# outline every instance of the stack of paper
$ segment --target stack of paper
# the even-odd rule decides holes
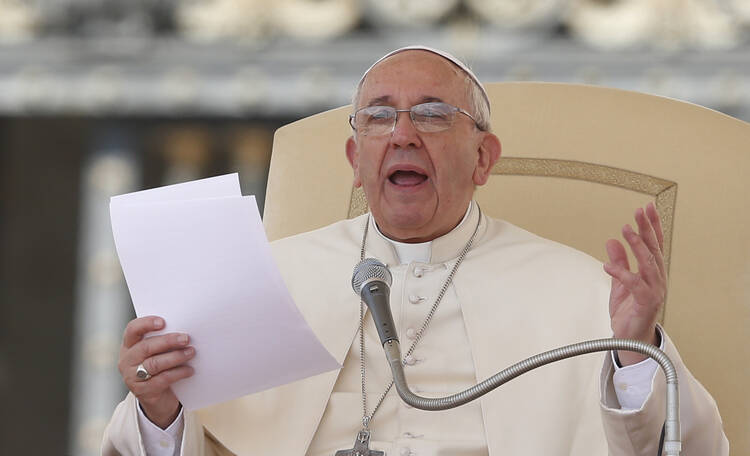
[[[189,334],[197,355],[190,363],[195,369],[195,375],[172,385],[174,392],[187,410],[200,408],[324,372],[340,367],[315,336],[296,307],[274,263],[253,196],[242,197],[237,173],[113,197],[110,204],[111,221],[117,250],[137,316],[158,315],[166,320],[165,332],[183,332]]]

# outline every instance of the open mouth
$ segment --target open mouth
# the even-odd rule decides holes
[[[398,170],[389,175],[389,181],[394,184],[400,186],[416,186],[426,181],[429,178],[425,175],[415,171],[410,171]]]

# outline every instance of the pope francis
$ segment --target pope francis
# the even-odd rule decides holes
[[[412,388],[423,396],[444,396],[460,391],[533,354],[580,340],[611,337],[635,339],[660,346],[674,362],[679,377],[683,456],[726,456],[729,447],[714,400],[684,366],[672,342],[656,321],[666,293],[662,230],[654,206],[635,210],[635,227],[623,226],[622,234],[638,265],[630,268],[625,246],[615,239],[605,244],[609,259],[604,265],[582,253],[487,216],[472,198],[476,186],[484,185],[501,152],[501,142],[489,129],[490,104],[481,82],[461,61],[439,50],[416,46],[395,50],[376,62],[363,76],[356,90],[350,123],[353,131],[344,148],[354,174],[354,185],[364,189],[371,213],[272,243],[273,253],[290,291],[306,320],[344,368],[195,412],[184,411],[169,385],[194,373],[188,362],[196,354],[188,334],[168,334],[145,339],[144,335],[165,325],[159,316],[137,318],[126,326],[118,368],[130,392],[115,410],[104,437],[102,455],[393,455],[657,455],[665,408],[665,379],[655,362],[631,351],[579,357],[534,371],[466,405],[444,412],[421,411],[404,404],[390,385],[391,377],[372,319],[367,318],[346,280],[361,257],[374,257],[388,265],[393,276],[390,304],[406,355],[404,365]],[[326,271],[311,278],[309,271]]]

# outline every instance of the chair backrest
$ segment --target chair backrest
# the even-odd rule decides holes
[[[613,89],[577,85],[540,83],[498,83],[487,85],[493,107],[492,126],[503,145],[503,157],[493,170],[493,178],[475,194],[484,211],[541,235],[572,246],[605,261],[604,242],[619,235],[622,224],[632,223],[633,209],[654,200],[663,222],[671,282],[663,322],[692,372],[716,398],[734,454],[750,454],[750,334],[750,207],[748,203],[750,168],[750,124],[699,106],[661,97]],[[263,222],[270,240],[317,228],[368,210],[363,193],[352,188],[352,172],[344,155],[344,142],[351,132],[347,122],[348,106],[309,117],[279,129],[275,135]]]

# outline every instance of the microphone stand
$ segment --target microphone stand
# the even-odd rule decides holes
[[[395,385],[399,395],[405,403],[419,409],[432,411],[451,409],[467,403],[480,397],[507,382],[529,371],[553,362],[589,353],[614,350],[621,350],[637,352],[649,356],[659,364],[666,376],[666,419],[663,430],[663,447],[666,456],[679,456],[681,449],[681,442],[679,416],[679,399],[677,375],[673,364],[663,351],[652,345],[640,341],[625,339],[603,339],[587,341],[562,347],[533,356],[517,363],[501,371],[489,378],[466,390],[449,396],[437,398],[427,398],[416,395],[409,388],[404,372],[400,344],[396,338],[385,340],[383,347],[392,372]]]

